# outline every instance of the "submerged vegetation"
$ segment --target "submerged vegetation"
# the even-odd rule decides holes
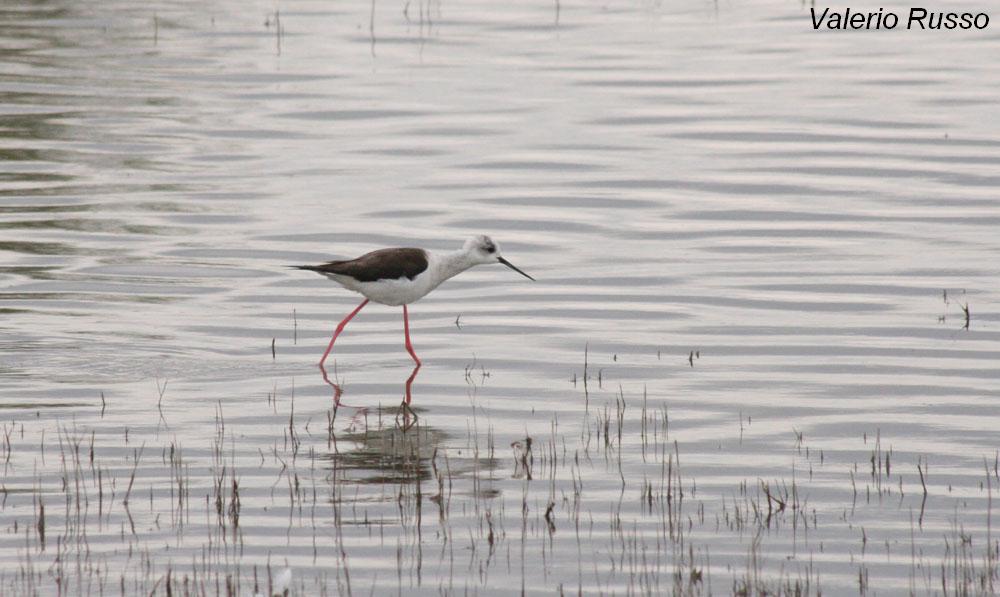
[[[720,451],[687,453],[685,415],[672,412],[669,400],[593,387],[589,362],[565,397],[579,406],[578,416],[552,415],[546,433],[500,438],[478,393],[494,376],[474,362],[464,370],[471,415],[465,436],[452,437],[433,426],[435,412],[407,421],[407,408],[358,408],[331,403],[304,413],[293,393],[268,392],[260,408],[266,421],[229,422],[223,403],[216,406],[214,433],[201,444],[173,440],[163,417],[154,430],[116,429],[97,418],[86,424],[30,417],[3,425],[0,454],[5,470],[0,515],[7,557],[0,572],[2,594],[366,594],[402,590],[446,594],[485,590],[550,590],[565,594],[665,594],[810,595],[851,590],[864,595],[875,589],[951,595],[992,594],[998,581],[998,543],[992,528],[992,495],[1000,480],[996,453],[974,478],[925,456],[898,452],[878,429],[863,433],[842,450],[816,449],[803,432],[789,429],[784,452],[765,454],[750,438],[758,422],[741,413]],[[747,476],[726,462],[742,451],[769,460]],[[162,406],[166,384],[159,382],[153,399]]]

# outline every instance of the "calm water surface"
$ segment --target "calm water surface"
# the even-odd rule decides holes
[[[997,487],[1000,414],[1000,200],[1000,33],[984,32],[814,32],[799,1],[550,3],[468,2],[52,2],[11,3],[0,8],[0,457],[0,593],[256,593],[290,587],[296,594],[718,593],[989,593],[998,579],[997,536],[989,510]],[[490,233],[537,284],[499,267],[477,267],[411,307],[413,341],[425,364],[412,384],[415,418],[398,408],[410,370],[399,309],[371,305],[351,324],[334,351],[341,406],[315,367],[334,325],[359,299],[318,276],[284,268],[398,244],[451,250],[473,233]]]

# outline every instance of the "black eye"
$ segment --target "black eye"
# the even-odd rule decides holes
[[[486,249],[487,252],[493,254],[496,250],[494,246],[488,246]]]

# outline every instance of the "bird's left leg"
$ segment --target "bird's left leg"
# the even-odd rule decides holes
[[[422,365],[421,361],[415,353],[410,338],[408,320],[408,312],[407,305],[403,304],[405,342],[405,346],[418,368]]]
[[[319,363],[319,367],[325,371],[324,364],[336,340],[347,324],[370,300],[366,298],[359,306],[340,322],[334,332],[331,340]]]

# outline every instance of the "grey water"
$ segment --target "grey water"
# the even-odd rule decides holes
[[[1000,22],[984,31],[813,31],[807,5],[796,0],[553,2],[112,1],[84,3],[50,0],[0,6],[0,581],[1,594],[267,594],[468,594],[991,593],[1000,582],[993,496],[1000,484],[1000,233]],[[424,364],[413,380],[410,408],[400,407],[413,368],[404,348],[400,309],[371,304],[346,328],[329,362],[340,396],[315,367],[333,328],[361,299],[317,275],[285,268],[396,245],[449,250],[476,233],[488,233],[535,284],[498,265],[465,272],[409,308],[413,343]]]

